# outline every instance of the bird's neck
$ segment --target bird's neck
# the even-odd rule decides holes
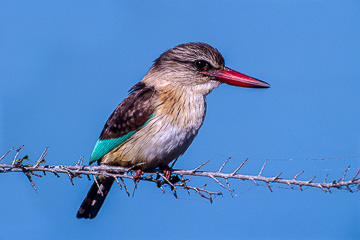
[[[167,86],[162,88],[158,89],[159,95],[159,112],[166,115],[170,119],[172,124],[178,128],[190,131],[197,131],[201,126],[203,122],[206,112],[206,95],[196,92],[196,89],[192,89],[188,87],[184,87],[178,86],[176,88]]]

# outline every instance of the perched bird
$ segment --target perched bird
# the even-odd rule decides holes
[[[194,139],[203,123],[206,111],[206,95],[223,83],[237,86],[253,88],[269,88],[270,84],[245,75],[225,67],[223,57],[218,50],[205,43],[185,43],[177,46],[163,53],[154,63],[143,79],[129,90],[129,96],[122,101],[108,119],[90,157],[90,164],[97,161],[99,165],[130,167],[139,170],[137,176],[141,175],[141,171],[158,168],[165,170],[166,176],[170,177],[168,164],[177,158],[185,152]],[[77,218],[94,218],[100,209],[114,181],[112,177],[98,176],[78,211]]]

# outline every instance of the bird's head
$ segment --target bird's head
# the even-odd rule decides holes
[[[213,89],[217,87],[222,83],[225,83],[236,86],[252,88],[269,88],[270,84],[235,71],[226,67],[224,59],[220,52],[216,49],[205,43],[192,43],[181,44],[163,53],[155,62],[149,72],[145,77],[143,81],[155,86],[173,86],[177,87],[180,86],[190,88],[202,94],[207,94]]]

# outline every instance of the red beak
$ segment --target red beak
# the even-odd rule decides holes
[[[219,81],[226,83],[230,85],[251,88],[269,88],[270,86],[271,85],[265,82],[251,77],[233,70],[228,68],[224,67],[224,69],[212,71],[204,72],[202,72],[203,74],[214,77]]]

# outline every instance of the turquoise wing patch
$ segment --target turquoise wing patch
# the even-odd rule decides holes
[[[128,133],[118,138],[114,139],[110,139],[102,140],[98,139],[95,145],[90,158],[89,162],[90,164],[100,159],[105,155],[120,145],[129,138],[137,131],[143,127],[149,122],[152,117],[154,113],[153,113],[145,123],[145,124],[141,126],[138,130],[128,132]]]
[[[102,140],[98,139],[92,152],[90,159],[90,164],[98,160],[104,156],[106,154],[118,146],[125,141],[135,133],[137,131],[132,131],[128,133],[121,137],[116,139],[112,139]]]

